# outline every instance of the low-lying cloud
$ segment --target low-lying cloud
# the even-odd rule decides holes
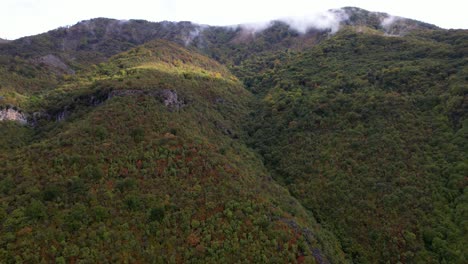
[[[349,18],[348,14],[342,10],[330,10],[328,11],[312,13],[307,15],[294,17],[288,17],[276,19],[276,21],[280,21],[285,23],[289,25],[292,29],[302,34],[308,33],[307,32],[312,29],[321,30],[329,30],[331,34],[336,33],[340,28],[341,23]],[[254,33],[260,32],[270,27],[274,22],[271,21],[267,22],[257,23],[243,24],[239,26],[245,29]]]
[[[198,27],[200,28],[196,28],[189,32],[188,35],[184,38],[184,42],[185,46],[186,46],[190,45],[193,40],[200,35],[201,31],[203,31],[204,28],[202,27]]]
[[[260,32],[272,26],[274,22],[270,21],[266,21],[268,22],[262,22],[250,23],[242,24],[235,27],[240,27],[245,30],[251,33],[255,33]],[[234,27],[233,28],[234,30]]]
[[[339,9],[335,10],[330,10],[321,12],[317,12],[302,16],[290,17],[286,17],[263,22],[252,23],[248,23],[232,26],[225,27],[234,30],[241,28],[242,30],[239,37],[238,35],[238,40],[247,39],[271,27],[277,21],[287,24],[291,29],[296,31],[301,34],[304,34],[311,30],[329,31],[331,35],[335,33],[340,29],[341,23],[349,19],[349,16],[345,10]],[[191,45],[196,38],[200,37],[205,28],[203,25],[197,25],[194,29],[187,33],[183,39],[185,46]]]
[[[399,21],[402,18],[395,16],[393,16],[389,15],[382,20],[381,25],[385,30],[389,30],[395,22]]]
[[[349,18],[348,17],[347,13],[342,10],[330,10],[332,11],[319,12],[300,17],[294,17],[279,19],[286,23],[293,29],[301,33],[305,33],[311,29],[326,30],[330,30],[332,34],[336,33],[339,30],[341,22]]]

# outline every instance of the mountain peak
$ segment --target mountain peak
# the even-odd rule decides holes
[[[337,9],[345,12],[347,16],[347,19],[343,20],[341,24],[352,26],[366,26],[375,29],[383,31],[388,34],[395,35],[401,35],[413,30],[428,30],[440,29],[437,26],[427,23],[407,18],[396,16],[391,15],[387,13],[369,11],[361,8],[355,7],[342,7],[344,8]]]

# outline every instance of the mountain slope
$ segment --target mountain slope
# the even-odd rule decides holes
[[[462,263],[466,261],[466,241],[464,221],[466,214],[466,160],[467,125],[466,54],[466,30],[451,40],[436,42],[411,37],[397,38],[345,30],[309,50],[289,55],[286,60],[277,64],[268,75],[259,76],[252,82],[257,84],[255,89],[265,94],[248,129],[252,139],[252,145],[261,153],[276,179],[282,181],[307,209],[311,210],[320,223],[332,230],[340,239],[345,251],[356,263],[399,262],[433,262]],[[275,59],[282,60],[284,54]]]
[[[467,203],[467,75],[468,34],[466,30],[444,30],[419,21],[348,7],[334,11],[341,30],[309,28],[299,32],[289,21],[274,21],[263,31],[246,24],[235,27],[212,27],[183,22],[122,21],[100,18],[0,45],[0,228],[0,258],[6,262],[189,262],[212,263],[227,262],[266,263],[466,263]]]
[[[100,262],[192,262],[215,263],[236,260],[244,262],[306,262],[345,261],[338,244],[332,235],[318,226],[306,210],[281,187],[270,179],[258,156],[242,144],[240,125],[248,110],[248,105],[253,98],[224,67],[207,58],[166,41],[155,41],[114,57],[109,62],[96,67],[95,81],[75,88],[62,87],[55,98],[44,97],[40,105],[44,108],[61,106],[69,112],[60,122],[43,120],[39,125],[26,146],[15,146],[1,156],[0,227],[2,231],[0,257],[7,262],[73,262],[77,261]],[[92,97],[98,100],[91,104],[85,103]],[[3,131],[12,124],[1,124]]]
[[[240,25],[233,27],[218,27],[194,24],[189,22],[150,22],[142,20],[131,20],[125,21],[102,18],[98,18],[79,22],[73,26],[56,29],[39,35],[22,38],[0,45],[0,89],[8,93],[18,92],[24,96],[60,85],[81,72],[86,71],[91,65],[106,61],[112,56],[155,39],[165,39],[186,46],[192,47],[233,69],[238,75],[243,76],[240,65],[253,59],[265,57],[269,54],[287,50],[298,51],[311,47],[330,37],[330,29],[320,29],[311,23],[304,34],[298,31],[292,22],[284,21],[272,21],[266,29],[258,30],[252,25]],[[412,20],[393,16],[383,13],[370,12],[359,8],[348,7],[329,11],[341,26],[349,26],[381,33],[398,35],[409,34],[416,31],[425,31],[437,29],[435,26]],[[258,70],[250,73],[259,74]]]

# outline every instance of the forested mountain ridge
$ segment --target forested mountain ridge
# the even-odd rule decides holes
[[[397,38],[357,33],[351,30],[343,30],[334,37],[311,49],[289,56],[288,62],[274,68],[272,72],[253,81],[259,91],[266,93],[256,109],[252,123],[248,127],[253,147],[260,151],[267,165],[279,181],[283,182],[302,203],[313,212],[318,221],[335,232],[339,236],[345,251],[352,254],[355,261],[373,263],[385,259],[391,262],[406,261],[422,263],[437,262],[463,263],[465,259],[466,227],[466,155],[467,124],[466,41],[455,41],[449,44],[422,41],[416,38]],[[459,39],[466,39],[466,32],[458,31]]]
[[[72,67],[77,68],[102,61],[113,55],[154,39],[165,39],[186,46],[195,46],[206,53],[213,53],[216,47],[250,42],[250,48],[256,51],[269,50],[277,44],[284,48],[297,45],[304,46],[297,41],[306,42],[307,37],[314,37],[319,33],[328,33],[332,26],[321,29],[317,28],[314,24],[304,25],[307,34],[298,34],[296,27],[287,21],[271,21],[263,31],[256,25],[237,25],[229,27],[221,27],[195,24],[190,22],[150,22],[142,20],[120,20],[101,18],[88,20],[82,21],[72,26],[59,28],[39,35],[22,38],[4,43],[0,48],[0,54],[5,55],[18,56],[22,58],[34,58],[52,54],[59,57]],[[418,30],[438,29],[436,26],[409,19],[391,16],[384,13],[371,12],[358,8],[348,7],[329,11],[335,15],[333,23],[344,25],[363,26],[391,34],[398,34]],[[224,56],[224,52],[215,55]],[[239,48],[246,45],[235,46]]]
[[[331,28],[316,28],[313,24],[305,25],[307,30],[303,33],[297,31],[296,27],[286,21],[272,21],[267,28],[261,30],[255,25],[240,25],[229,27],[223,27],[200,25],[189,22],[150,22],[142,20],[119,20],[103,18],[98,18],[79,22],[72,26],[59,28],[39,35],[26,37],[0,44],[0,68],[1,88],[6,91],[3,95],[4,102],[20,106],[24,95],[36,94],[61,84],[77,74],[85,72],[94,65],[104,62],[112,56],[154,39],[165,39],[187,47],[191,47],[228,66],[239,76],[244,76],[242,64],[254,59],[268,58],[271,54],[287,50],[298,51],[312,47],[331,36]],[[404,18],[394,17],[384,13],[377,13],[349,7],[330,11],[334,16],[333,27],[352,27],[357,30],[383,34],[409,34],[438,29],[435,26]],[[255,63],[261,71],[265,68],[263,64]],[[251,84],[246,79],[247,85]]]
[[[178,22],[123,21],[101,18],[80,22],[73,26],[0,44],[0,258],[6,262],[112,262],[217,263],[221,262],[292,263],[466,263],[468,203],[466,192],[468,170],[467,75],[468,32],[464,30],[446,30],[418,21],[348,7],[333,11],[339,28],[308,28],[303,32],[288,21],[273,21],[265,29],[249,25],[217,27]]]
[[[8,123],[2,124],[2,133],[1,170],[1,214],[2,242],[1,258],[7,263],[16,261],[35,262],[45,261],[138,262],[179,262],[186,260],[214,263],[235,258],[245,262],[291,262],[318,259],[342,262],[344,258],[338,243],[330,233],[321,229],[299,203],[269,177],[259,158],[239,140],[243,133],[240,125],[253,98],[240,82],[221,65],[203,56],[166,41],[153,41],[114,57],[91,74],[92,82],[85,78],[72,87],[65,85],[49,92],[40,105],[44,110],[56,107],[68,111],[61,120],[42,120],[30,128]]]

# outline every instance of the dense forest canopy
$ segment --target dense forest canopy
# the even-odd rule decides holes
[[[342,16],[339,30],[313,28],[301,33],[283,21],[271,22],[268,28],[257,31],[247,27],[214,27],[185,22],[122,21],[98,18],[38,35],[0,43],[0,251],[0,263],[93,263],[98,262],[221,263],[467,263],[468,199],[466,192],[468,169],[468,59],[468,30],[444,30],[419,21],[348,7],[336,11]]]

